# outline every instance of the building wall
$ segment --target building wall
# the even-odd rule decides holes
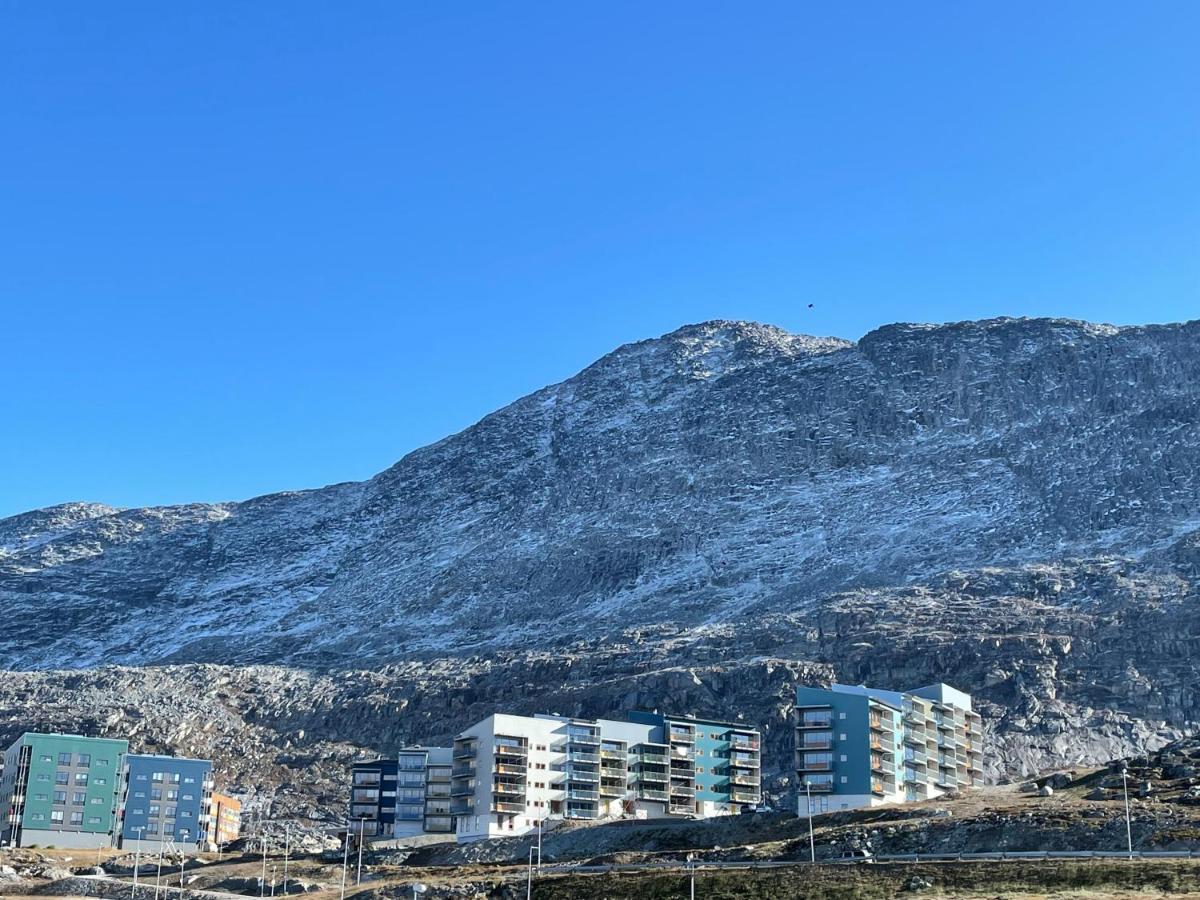
[[[210,797],[209,830],[208,843],[214,849],[236,840],[240,835],[241,804],[239,800],[223,793],[214,792]]]
[[[138,841],[143,849],[152,844],[168,842],[180,847],[199,848],[207,841],[212,787],[212,766],[210,761],[157,755],[130,754],[126,756],[123,769],[123,811],[121,827],[122,846],[134,847]]]
[[[17,741],[5,755],[5,807],[13,814],[13,797],[23,795],[24,803],[17,820],[10,822],[6,839],[11,841],[17,836],[13,832],[19,830],[20,845],[95,847],[111,845],[115,834],[121,758],[128,746],[126,741],[65,735],[51,735],[28,733]],[[20,763],[21,747],[26,747],[27,766]]]

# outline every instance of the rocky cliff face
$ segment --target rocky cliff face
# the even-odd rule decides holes
[[[572,379],[523,398],[465,431],[411,454],[368,482],[226,504],[129,510],[74,503],[0,521],[0,654],[14,674],[0,690],[10,729],[26,714],[21,695],[68,683],[111,683],[98,674],[40,675],[35,670],[103,665],[261,664],[298,679],[375,667],[407,704],[363,716],[340,738],[362,746],[449,734],[442,704],[463,703],[455,690],[532,709],[558,708],[565,667],[591,673],[578,710],[598,714],[648,702],[712,713],[741,691],[738,673],[773,665],[787,677],[750,683],[766,694],[744,699],[765,723],[787,715],[787,685],[798,679],[835,677],[902,687],[942,678],[980,696],[1003,765],[1028,769],[1054,760],[1087,761],[1163,742],[1196,721],[1200,554],[1200,323],[1123,329],[1056,320],[997,320],[941,326],[888,325],[853,343],[799,336],[749,323],[712,322],[618,349]],[[647,688],[653,668],[677,674],[684,682]],[[413,715],[421,697],[435,698],[428,719]]]

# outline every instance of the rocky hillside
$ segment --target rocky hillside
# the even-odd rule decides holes
[[[566,699],[595,714],[653,701],[712,713],[738,688],[739,673],[777,664],[788,677],[762,683],[749,711],[770,723],[787,714],[787,679],[835,677],[904,686],[942,678],[980,696],[1003,765],[1025,770],[1053,761],[1099,761],[1176,737],[1197,720],[1200,643],[1196,582],[1200,574],[1200,323],[1125,329],[1056,320],[997,320],[941,326],[889,325],[853,342],[797,336],[754,323],[711,322],[620,348],[569,380],[517,401],[463,432],[411,454],[370,481],[226,504],[125,510],[80,502],[0,520],[0,657],[15,674],[0,683],[0,715],[10,731],[31,713],[25,700],[39,691],[108,684],[113,676],[36,670],[151,665],[186,681],[192,662],[266,666],[286,681],[357,670],[342,686],[380,677],[408,705],[380,707],[331,742],[363,745],[448,734],[441,704],[481,709],[498,699],[530,709],[556,708]],[[683,680],[642,692],[652,666]],[[591,673],[586,692],[562,694],[571,671]]]

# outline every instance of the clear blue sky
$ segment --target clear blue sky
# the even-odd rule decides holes
[[[523,394],[568,376],[617,345],[709,318],[750,318],[805,332],[855,338],[883,322],[1054,314],[1129,324],[1200,317],[1200,3],[687,3],[121,2],[0,0],[0,516],[76,498],[128,505],[231,499],[366,477]]]

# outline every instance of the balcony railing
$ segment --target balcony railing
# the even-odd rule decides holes
[[[814,781],[806,779],[801,779],[800,786],[801,791],[811,791],[812,793],[829,792],[833,791],[834,786],[831,780],[826,780]]]
[[[601,741],[599,735],[590,734],[570,733],[568,736],[568,743],[582,745],[599,747]]]
[[[832,761],[828,760],[816,761],[801,759],[798,765],[798,769],[802,771],[831,771],[833,767]],[[731,780],[734,778],[742,776],[731,776]]]
[[[745,737],[734,735],[729,739],[733,749],[739,749],[755,751],[760,750],[760,743],[758,739]]]
[[[640,761],[647,763],[655,763],[665,765],[668,761],[669,757],[666,752],[643,752],[639,754]]]
[[[512,756],[527,757],[527,748],[523,745],[510,742],[501,741],[497,741],[493,749],[494,755],[501,756]]]
[[[813,738],[806,736],[801,745],[802,749],[830,749],[833,745],[833,741],[832,737],[820,738]]]
[[[669,794],[665,791],[643,788],[639,793],[639,797],[643,799],[664,801],[668,800]]]
[[[760,800],[760,796],[757,792],[739,791],[733,790],[730,794],[731,798],[734,802],[747,803],[756,803]]]
[[[525,810],[525,804],[498,800],[493,800],[491,804],[491,811],[501,813],[523,813]]]
[[[756,769],[760,768],[760,762],[757,758],[749,757],[743,757],[735,755],[730,757],[729,764],[732,767],[752,769]]]
[[[679,730],[671,729],[669,736],[671,742],[694,743],[696,739],[694,732],[687,730]]]
[[[527,774],[528,769],[527,765],[507,763],[496,763],[493,769],[493,773],[505,775],[516,775],[523,776]]]
[[[599,799],[600,794],[599,790],[576,788],[569,788],[566,792],[566,798],[576,800],[595,800]]]
[[[669,776],[666,772],[644,771],[636,773],[636,777],[642,781],[647,782],[660,782],[665,783],[669,780]]]
[[[694,797],[696,792],[694,787],[674,784],[672,784],[669,789],[670,795],[675,796]]]
[[[453,766],[452,773],[452,778],[471,777],[476,774],[476,767],[472,764],[461,764]]]
[[[670,803],[668,811],[672,814],[689,815],[694,813],[694,807],[690,804],[682,804]]]
[[[475,783],[456,783],[451,788],[451,797],[457,797],[473,795],[475,791]]]
[[[827,729],[832,727],[834,721],[832,715],[810,716],[806,714],[798,719],[797,727],[801,729],[815,729],[820,728]]]
[[[525,793],[525,785],[521,784],[504,782],[496,782],[493,786],[493,793],[497,795],[518,796],[524,797]]]
[[[729,782],[735,785],[752,786],[759,786],[759,779],[754,777],[735,775],[729,777]]]
[[[475,805],[473,800],[454,800],[451,804],[450,811],[452,815],[460,815],[473,814]]]
[[[462,745],[453,747],[453,759],[464,759],[475,758],[477,755],[477,748],[473,745]]]

